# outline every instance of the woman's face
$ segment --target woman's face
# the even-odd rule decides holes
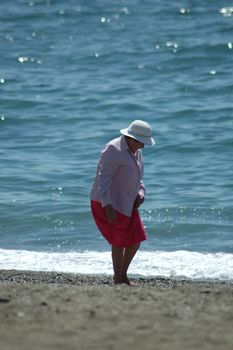
[[[129,137],[127,137],[127,143],[131,151],[134,153],[139,149],[144,148],[144,144],[139,141]]]

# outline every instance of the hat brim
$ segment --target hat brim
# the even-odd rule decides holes
[[[132,138],[140,142],[141,142],[146,145],[151,146],[155,145],[155,142],[153,138],[151,137],[144,137],[142,136],[129,131],[128,131],[127,127],[126,129],[122,129],[120,130],[121,134],[124,134],[122,135],[130,137]]]

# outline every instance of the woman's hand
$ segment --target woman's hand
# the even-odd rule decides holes
[[[111,224],[111,223],[115,223],[116,221],[116,213],[114,209],[110,203],[109,205],[108,205],[104,207],[105,209],[106,214],[108,222]]]
[[[144,197],[138,194],[135,200],[134,204],[134,208],[139,208],[142,203],[144,202]]]

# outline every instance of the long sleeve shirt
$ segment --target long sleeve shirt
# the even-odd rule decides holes
[[[91,191],[91,199],[100,202],[104,208],[107,204],[112,204],[113,208],[125,215],[129,217],[131,216],[135,200],[138,194],[144,197],[145,193],[145,188],[142,180],[144,169],[143,155],[139,149],[134,155],[130,150],[124,136],[121,136],[107,143],[101,153],[97,168],[96,174]]]

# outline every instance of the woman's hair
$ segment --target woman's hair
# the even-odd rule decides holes
[[[129,136],[124,135],[125,138],[129,140],[131,139],[135,140],[135,139]]]

